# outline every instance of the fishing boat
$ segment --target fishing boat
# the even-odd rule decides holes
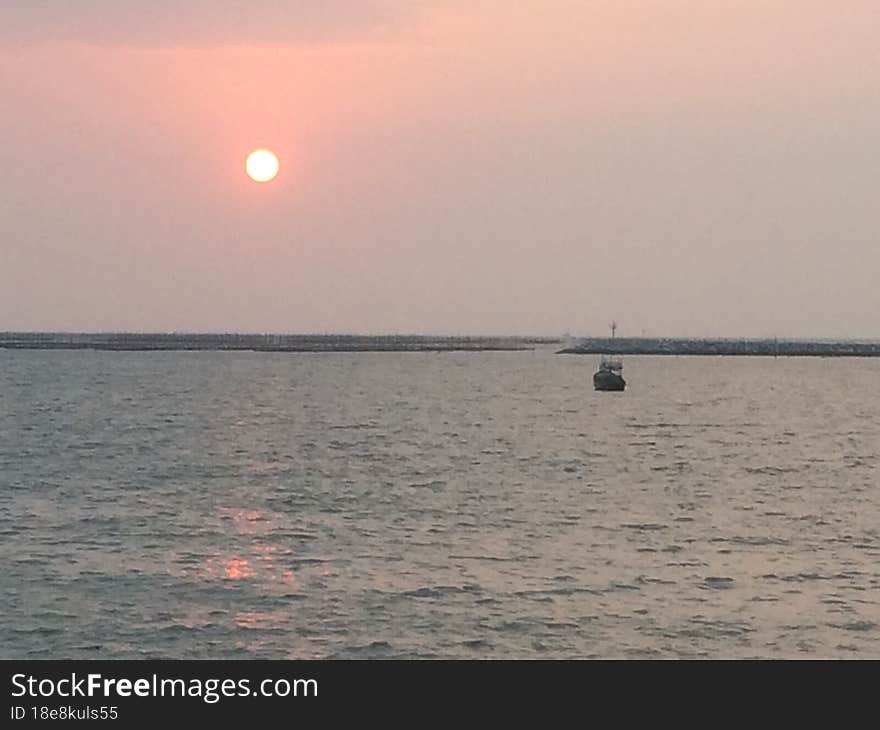
[[[593,376],[594,388],[599,391],[624,391],[626,383],[622,375],[622,364],[620,360],[614,360],[603,357],[598,370]]]
[[[622,375],[623,364],[621,359],[607,356],[602,356],[599,367],[593,377],[594,389],[598,391],[624,391],[626,383]],[[612,322],[610,326],[612,331],[612,350],[617,327],[617,322]]]

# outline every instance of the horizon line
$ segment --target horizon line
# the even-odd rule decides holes
[[[557,334],[518,333],[514,334],[459,332],[422,332],[404,331],[390,332],[318,331],[306,332],[211,330],[60,330],[39,329],[32,330],[0,330],[0,338],[15,336],[136,336],[147,337],[188,336],[203,337],[207,336],[250,337],[317,337],[428,338],[507,339],[559,341],[574,340],[612,340],[609,335],[561,333]],[[804,342],[880,342],[880,337],[860,337],[836,335],[731,335],[715,334],[711,335],[669,334],[661,335],[644,333],[637,335],[621,335],[614,338],[620,340],[686,340],[691,341],[710,340]]]

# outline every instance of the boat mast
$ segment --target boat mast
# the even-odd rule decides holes
[[[614,359],[613,355],[616,353],[615,344],[614,345],[615,340],[616,330],[618,326],[616,320],[612,320],[609,325],[611,332],[611,339],[608,348],[608,354],[603,356],[601,362],[603,365],[614,366],[618,364],[618,360]]]

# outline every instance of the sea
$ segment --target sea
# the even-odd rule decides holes
[[[624,359],[625,393],[596,393],[591,380],[599,356],[556,354],[551,346],[511,352],[285,352],[0,350],[0,657],[6,659],[271,658],[276,659],[879,658],[880,650],[880,359],[839,358],[629,356]]]

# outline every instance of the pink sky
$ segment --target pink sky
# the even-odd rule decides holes
[[[880,43],[880,4],[859,0],[836,4],[814,0],[611,0],[499,2],[211,2],[126,4],[85,0],[60,11],[45,3],[11,0],[0,7],[0,163],[0,329],[86,330],[602,334],[613,317],[624,334],[878,337],[880,249]],[[271,147],[281,159],[281,175],[271,184],[257,185],[243,175],[244,156],[255,147]]]

